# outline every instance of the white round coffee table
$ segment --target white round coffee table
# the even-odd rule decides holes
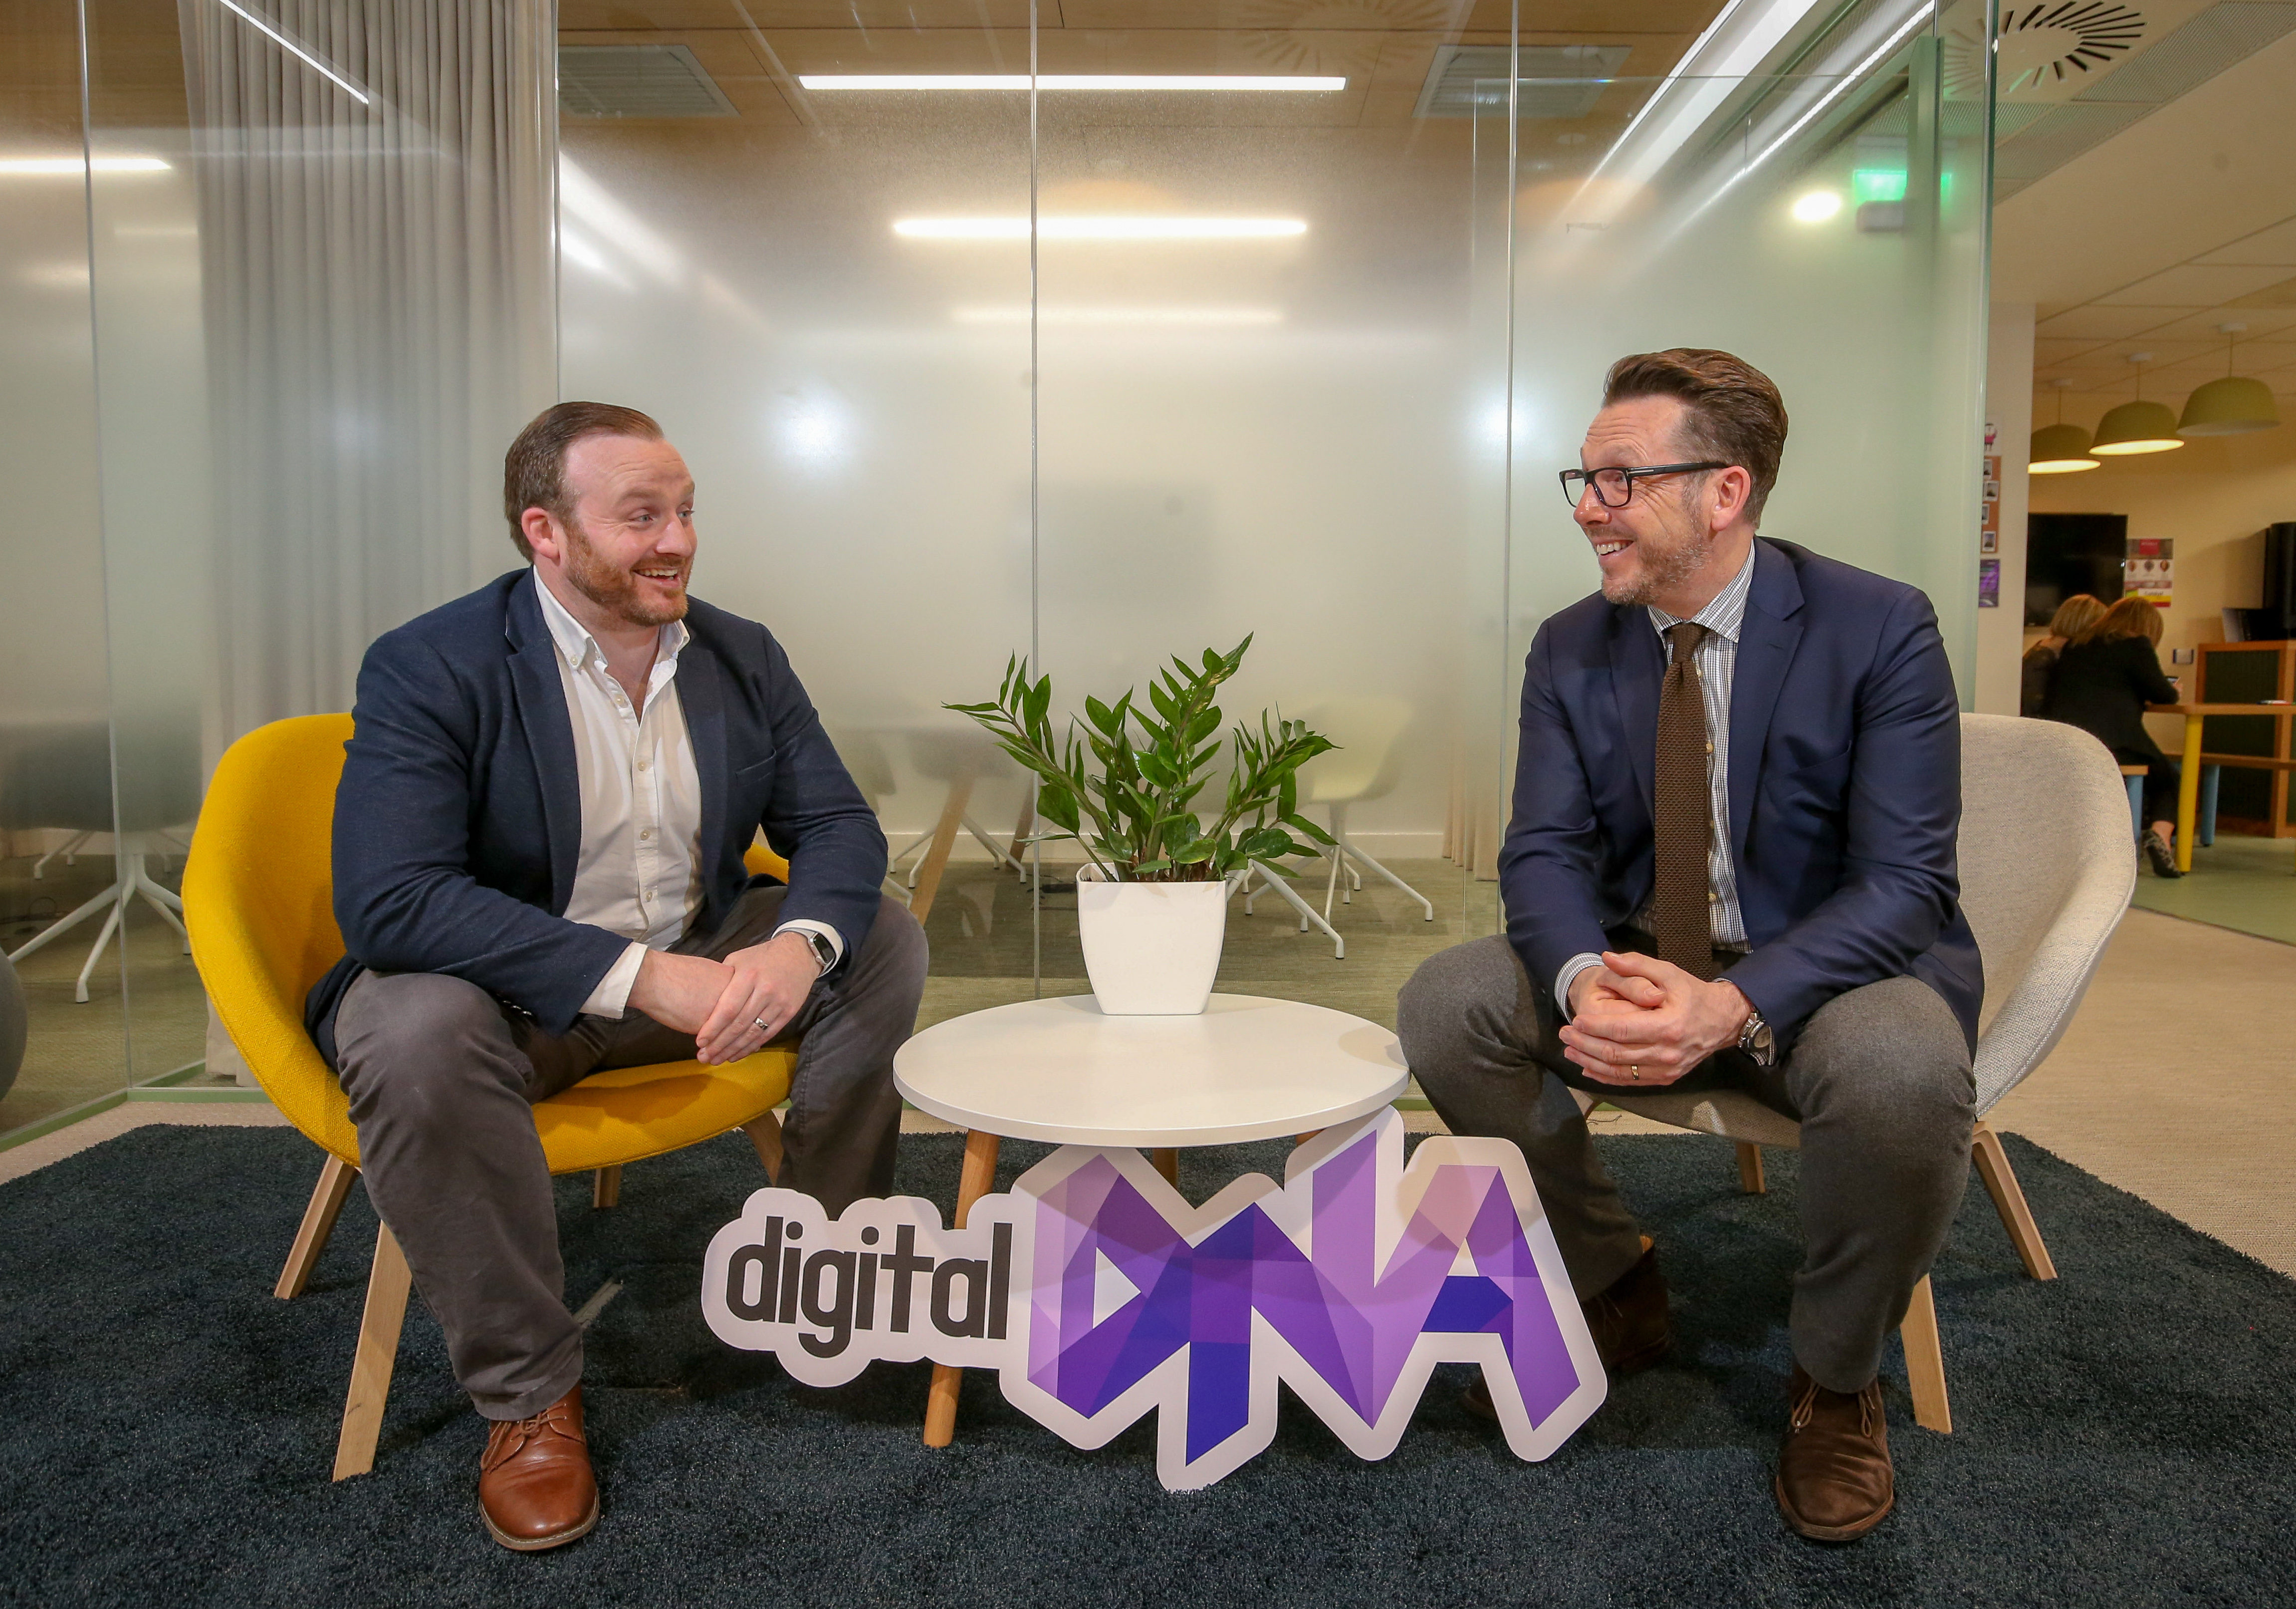
[[[1006,1137],[1079,1145],[1146,1147],[1168,1178],[1177,1170],[1177,1148],[1305,1135],[1377,1111],[1403,1093],[1409,1079],[1395,1034],[1374,1023],[1329,1008],[1263,997],[1215,994],[1203,1014],[1189,1016],[1109,1016],[1087,995],[1024,1001],[949,1019],[913,1037],[895,1055],[896,1088],[914,1106],[968,1130],[955,1225],[964,1227],[972,1204],[993,1183],[1000,1138]],[[952,1440],[961,1370],[937,1364],[927,1416],[925,1442],[940,1447]]]

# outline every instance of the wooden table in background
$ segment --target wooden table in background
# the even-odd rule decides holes
[[[2179,715],[2185,721],[2174,854],[2178,871],[2190,872],[2197,823],[2201,775],[2204,763],[2234,763],[2273,768],[2289,764],[2245,756],[2205,757],[2202,749],[2203,721],[2209,716],[2272,716],[2284,718],[2296,714],[2296,706],[2255,702],[2237,703],[2177,703],[2147,706],[2148,713]]]

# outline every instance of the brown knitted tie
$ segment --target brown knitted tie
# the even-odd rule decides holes
[[[1705,980],[1713,976],[1709,854],[1712,836],[1708,762],[1711,751],[1695,652],[1709,628],[1685,621],[1667,628],[1672,656],[1663,681],[1657,725],[1654,774],[1655,870],[1652,924],[1657,956]]]

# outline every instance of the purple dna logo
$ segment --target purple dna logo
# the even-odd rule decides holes
[[[1064,1147],[1019,1179],[1012,1192],[977,1202],[965,1231],[943,1230],[932,1204],[913,1198],[856,1203],[832,1227],[808,1197],[767,1189],[713,1241],[704,1274],[704,1307],[714,1331],[732,1344],[776,1350],[796,1378],[824,1385],[852,1377],[870,1359],[922,1359],[999,1369],[1007,1400],[1077,1446],[1098,1447],[1151,1409],[1159,1409],[1159,1477],[1171,1490],[1201,1489],[1247,1462],[1273,1439],[1279,1381],[1286,1383],[1360,1457],[1381,1458],[1395,1448],[1436,1362],[1481,1363],[1512,1450],[1529,1460],[1546,1457],[1601,1404],[1607,1383],[1520,1153],[1505,1141],[1431,1137],[1404,1167],[1402,1120],[1390,1109],[1317,1137],[1292,1154],[1283,1186],[1250,1175],[1193,1208],[1135,1151]]]

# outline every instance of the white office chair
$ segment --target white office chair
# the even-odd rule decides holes
[[[2136,873],[2125,833],[2128,815],[2116,762],[2100,742],[2070,725],[2010,717],[1964,715],[1962,726],[1963,816],[1958,842],[1961,900],[1984,959],[1986,995],[1974,1063],[1976,1128],[1972,1159],[2030,1276],[2052,1280],[2055,1271],[2000,1142],[1982,1117],[2053,1050],[2075,1012],[2131,896]],[[1626,1111],[1677,1127],[1715,1134],[1736,1141],[1742,1187],[1756,1194],[1763,1189],[1760,1145],[1799,1146],[1799,1123],[1737,1092],[1593,1096],[1573,1091],[1583,1109],[1601,1098]],[[1951,1418],[1930,1282],[1925,1277],[1915,1291],[1902,1332],[1918,1424],[1949,1433]]]
[[[1348,806],[1383,797],[1396,786],[1402,765],[1396,743],[1409,725],[1414,708],[1406,701],[1388,696],[1329,701],[1307,710],[1299,718],[1339,746],[1300,768],[1299,800],[1302,810],[1322,805],[1337,845],[1327,852],[1328,871],[1325,899],[1318,914],[1280,876],[1257,866],[1248,870],[1243,884],[1248,915],[1260,891],[1250,886],[1255,872],[1298,912],[1303,933],[1313,924],[1333,940],[1337,957],[1345,958],[1344,940],[1331,924],[1335,893],[1342,903],[1350,903],[1363,879],[1350,860],[1378,874],[1420,905],[1426,921],[1434,920],[1432,902],[1354,842],[1347,832]]]

